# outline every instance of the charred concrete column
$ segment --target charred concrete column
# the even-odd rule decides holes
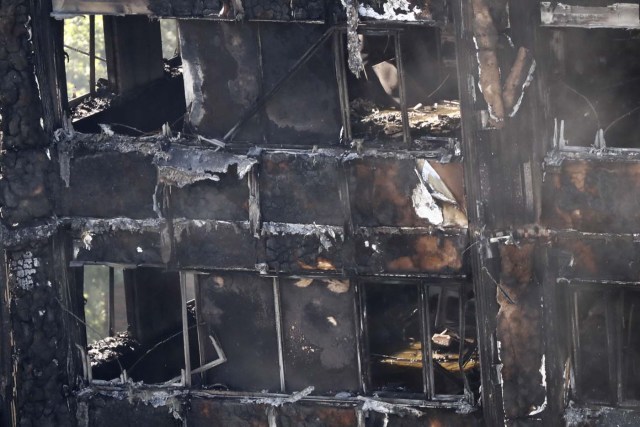
[[[465,177],[474,281],[477,301],[483,387],[482,396],[485,419],[488,425],[553,425],[547,404],[545,348],[542,273],[537,269],[544,268],[538,261],[545,241],[537,226],[541,200],[542,168],[545,146],[540,114],[540,101],[534,88],[539,83],[535,70],[535,33],[537,12],[533,3],[502,0],[455,1],[459,81],[461,92]]]
[[[2,246],[5,264],[3,286],[1,347],[11,349],[10,360],[6,360],[8,352],[3,353],[2,373],[6,386],[0,392],[5,403],[1,415],[3,424],[25,426],[65,426],[74,424],[72,416],[73,404],[70,400],[69,366],[73,364],[69,355],[70,348],[62,298],[63,280],[53,267],[56,262],[56,252],[60,250],[52,237],[51,228],[41,224],[51,222],[55,181],[55,166],[51,160],[49,148],[50,141],[42,127],[42,110],[34,70],[31,38],[29,2],[24,0],[1,0],[0,6],[0,110],[2,117],[2,143],[0,193],[2,208]]]

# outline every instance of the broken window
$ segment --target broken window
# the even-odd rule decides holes
[[[555,28],[546,32],[546,42],[550,48],[549,75],[551,116],[554,120],[554,144],[561,150],[578,150],[582,147],[600,149],[606,148],[629,149],[639,149],[640,145],[637,137],[640,120],[640,92],[639,87],[640,59],[640,31],[635,30],[604,28]],[[634,19],[638,21],[637,5]]]
[[[146,16],[100,16],[88,15],[65,20],[65,51],[69,58],[66,68],[69,98],[78,98],[69,103],[71,119],[76,130],[86,133],[109,132],[109,128],[118,133],[137,136],[150,132],[160,133],[162,127],[166,122],[175,129],[181,130],[186,106],[184,102],[184,90],[179,52],[177,48],[177,28],[174,20],[149,20]],[[83,93],[79,91],[75,87],[82,87]],[[163,51],[167,52],[165,61]]]
[[[406,27],[394,30],[362,29],[359,37],[361,44],[360,55],[364,69],[358,77],[343,69],[348,77],[350,136],[357,141],[369,142],[375,140],[385,142],[399,142],[428,147],[440,138],[458,138],[460,130],[460,111],[457,92],[455,72],[445,67],[441,48],[440,30],[433,28],[410,28]]]
[[[85,298],[84,319],[87,332],[88,356],[84,369],[87,379],[110,380],[114,378],[128,378],[149,383],[165,382],[180,376],[184,364],[183,325],[181,283],[179,274],[155,268],[143,268],[127,269],[97,265],[82,266],[82,279]],[[195,317],[191,315],[186,318],[195,335]]]
[[[365,283],[359,288],[363,296],[363,312],[366,320],[365,329],[370,390],[381,395],[407,395],[436,400],[445,396],[459,395],[478,390],[480,380],[475,329],[475,313],[472,293],[465,285],[431,285],[424,283]]]
[[[571,309],[571,322],[573,341],[573,372],[575,376],[574,396],[580,401],[605,404],[628,404],[640,401],[640,304],[640,291],[633,288],[618,288],[580,284],[572,284],[569,289]]]

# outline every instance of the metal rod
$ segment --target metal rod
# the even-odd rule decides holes
[[[363,394],[367,394],[367,384],[364,372],[364,364],[362,351],[364,344],[362,333],[361,316],[362,311],[360,298],[361,288],[361,283],[357,280],[353,280],[352,282],[354,286],[354,319],[356,335],[356,346],[357,356],[358,372],[360,383],[360,390]]]
[[[95,33],[95,15],[90,15],[89,18],[90,44],[89,48],[90,70],[89,78],[90,92],[92,95],[95,93],[96,83],[95,56],[96,58]]]
[[[284,362],[284,349],[283,332],[281,311],[280,288],[279,279],[274,276],[273,281],[274,305],[277,337],[278,343],[278,356],[280,380],[280,386],[281,392],[286,393],[285,371]]]
[[[465,316],[466,300],[466,290],[464,284],[461,284],[459,288],[459,334],[460,341],[459,345],[458,364],[463,381],[465,396],[473,397],[468,378],[464,369],[466,361],[464,355],[465,355],[466,333],[466,320]]]
[[[403,141],[408,146],[411,142],[411,138],[408,114],[406,102],[406,96],[405,73],[404,69],[401,45],[400,32],[396,32],[394,36],[395,46],[395,53],[396,65],[398,73],[399,93],[401,112],[403,131]]]
[[[435,395],[433,379],[432,352],[431,345],[430,316],[428,304],[428,287],[423,283],[418,284],[419,296],[419,310],[421,330],[422,350],[422,363],[423,391],[427,399],[432,399]]]
[[[66,44],[63,44],[64,48],[72,51],[86,56],[90,56],[90,53],[74,47]],[[105,58],[95,55],[95,59],[96,59],[103,62],[108,62]]]
[[[363,392],[367,394],[371,393],[373,387],[371,379],[371,364],[368,325],[368,316],[366,295],[367,291],[367,286],[360,282],[359,287],[359,300],[361,312],[359,317],[361,338],[360,336],[361,344],[362,360]]]
[[[205,364],[206,357],[205,346],[205,339],[206,333],[205,326],[206,326],[202,320],[201,306],[200,302],[202,301],[202,293],[200,284],[200,280],[198,280],[198,276],[194,275],[195,304],[195,308],[197,331],[198,344],[199,358],[199,362],[201,366]],[[202,382],[204,383],[205,377],[203,374],[201,377]],[[193,376],[193,370],[192,373]]]
[[[192,276],[190,273],[180,272],[181,305],[182,317],[182,330],[184,351],[185,373],[184,379],[185,383],[184,386],[189,387],[191,384],[191,363],[190,359],[189,334],[187,308],[187,300],[186,283],[188,276]]]
[[[342,31],[335,31],[333,35],[333,48],[334,62],[337,82],[343,128],[342,141],[343,144],[348,145],[352,139],[350,117],[349,97],[346,73],[345,56]]]
[[[113,267],[109,267],[108,300],[108,333],[110,337],[115,335],[115,287],[114,268]]]
[[[232,128],[227,132],[223,138],[225,142],[230,142],[241,127],[250,119],[283,87],[284,83],[296,73],[318,50],[329,38],[333,33],[335,29],[334,27],[330,27],[296,62],[283,77],[280,78],[277,83],[262,96],[258,98],[254,104],[249,108]]]

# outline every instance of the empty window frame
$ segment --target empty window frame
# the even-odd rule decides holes
[[[86,341],[90,344],[108,337],[113,337],[119,332],[123,332],[128,329],[128,325],[125,301],[123,269],[104,265],[88,265],[83,268],[83,286],[84,316],[86,324]]]
[[[198,374],[200,347],[206,348],[206,344],[199,343],[195,311],[195,282],[192,275],[181,274],[156,268],[139,268],[127,269],[98,265],[87,265],[78,270],[86,302],[83,315],[88,337],[88,359],[84,368],[88,379],[110,380],[119,377],[152,383],[189,381],[181,375],[181,370]],[[215,348],[216,342],[208,343]]]
[[[68,97],[72,104],[77,103],[89,94],[95,94],[98,81],[107,82],[107,64],[105,48],[103,16],[88,15],[90,16],[78,16],[64,20],[64,50],[66,54],[66,80]]]
[[[463,284],[433,285],[418,282],[392,283],[358,283],[358,289],[362,321],[362,341],[364,374],[363,385],[368,392],[383,396],[436,400],[455,399],[464,394],[478,393],[479,384],[479,366],[475,333],[475,309],[471,291]]]
[[[570,324],[571,328],[574,383],[573,393],[576,401],[606,405],[637,406],[640,402],[640,289],[633,287],[619,287],[612,285],[571,284],[568,289],[571,318]]]
[[[546,31],[545,43],[549,46],[550,52],[548,73],[551,115],[554,120],[554,144],[561,150],[576,151],[595,148],[640,149],[640,140],[637,136],[640,116],[640,40],[640,30],[563,28]]]
[[[429,146],[437,141],[449,138],[458,138],[460,130],[460,112],[455,74],[455,70],[445,66],[446,60],[442,54],[440,29],[427,27],[421,28],[402,27],[394,29],[361,28],[359,36],[361,44],[360,56],[364,70],[357,77],[347,69],[344,48],[346,38],[343,31],[337,34],[334,41],[334,52],[343,113],[344,135],[349,140],[390,143],[399,142],[421,146]]]

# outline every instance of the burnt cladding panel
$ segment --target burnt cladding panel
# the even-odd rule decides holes
[[[262,278],[247,273],[226,273],[200,277],[198,285],[200,289],[200,315],[206,326],[207,333],[216,336],[228,361],[207,372],[206,381],[210,384],[220,384],[232,390],[258,392],[265,390],[276,393],[280,388],[278,357],[278,349],[272,279]],[[216,359],[216,354],[206,354],[207,361]]]
[[[178,427],[183,423],[175,418],[165,405],[155,408],[151,405],[145,404],[141,402],[132,403],[128,400],[124,400],[100,397],[96,397],[80,404],[87,406],[87,425],[98,427],[109,427],[117,425],[123,427],[135,427],[143,425],[162,427]]]
[[[290,78],[278,94],[266,104],[266,115],[268,123],[269,143],[293,143],[302,145],[325,144],[337,144],[342,126],[331,43],[330,38],[294,76]],[[309,47],[323,35],[325,28],[320,26],[287,26],[275,24],[260,24],[264,78],[264,86],[266,90],[273,86],[293,65],[305,52]]]
[[[270,155],[264,159],[260,176],[261,202],[261,213],[264,221],[281,222],[304,224],[315,223],[329,225],[342,225],[344,221],[339,193],[338,170],[339,166],[334,158],[322,156],[315,157],[281,154]]]
[[[171,206],[174,217],[181,218],[210,220],[249,220],[248,203],[249,197],[248,178],[238,179],[234,165],[229,172],[219,175],[220,180],[216,182],[208,180],[196,182],[182,188],[174,186],[171,190]]]
[[[301,390],[309,386],[314,386],[314,394],[334,394],[341,391],[357,391],[359,387],[358,366],[357,362],[353,287],[348,280],[330,279],[310,279],[302,278],[281,280],[286,382],[287,391]]]
[[[223,400],[201,399],[191,398],[186,421],[190,427],[243,427],[247,426],[256,427],[268,427],[267,409],[265,405],[250,405],[233,401]]]
[[[103,218],[123,216],[130,218],[147,218],[156,216],[153,210],[153,199],[157,178],[156,168],[152,165],[150,159],[140,155],[128,153],[101,153],[93,155],[77,156],[71,160],[70,185],[64,191],[65,206],[63,208],[64,215]]]

